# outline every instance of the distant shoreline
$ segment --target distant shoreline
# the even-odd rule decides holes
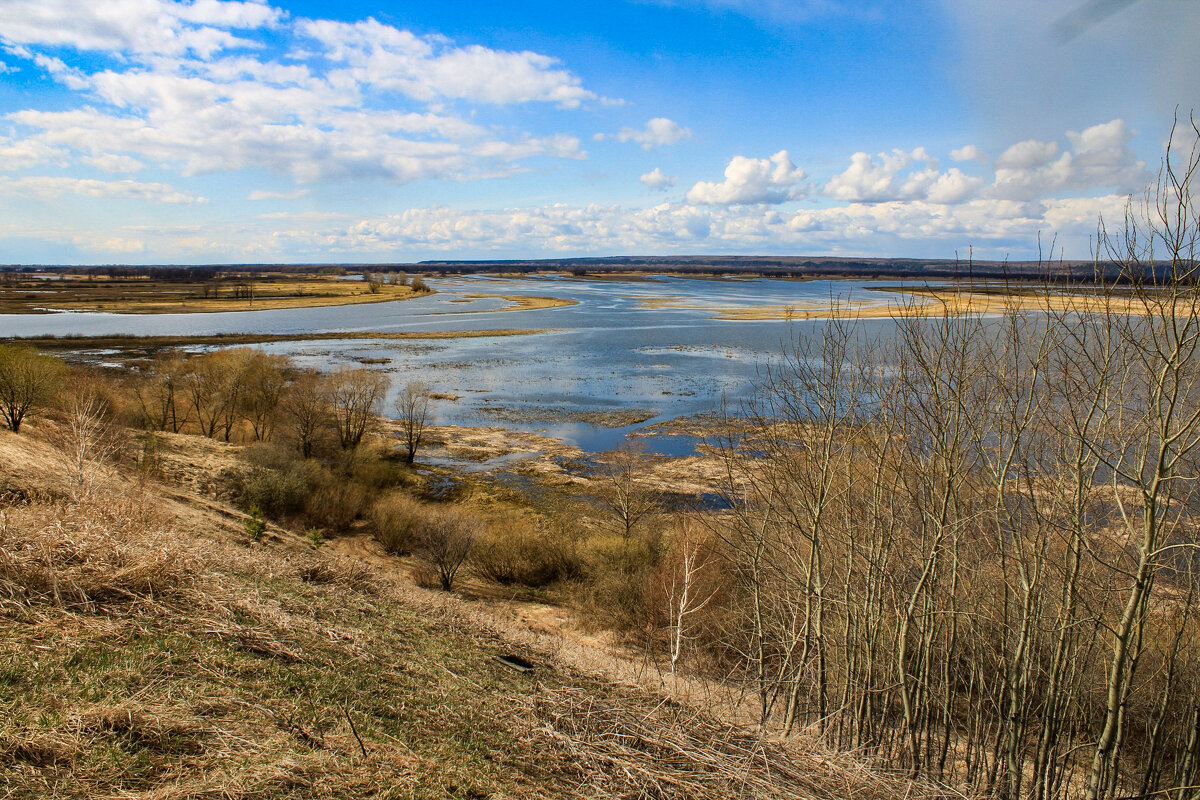
[[[18,271],[67,272],[72,270],[89,272],[119,270],[137,273],[158,270],[214,270],[222,272],[260,273],[265,271],[295,274],[347,274],[369,271],[432,275],[561,273],[595,277],[622,274],[720,275],[754,277],[885,279],[981,279],[1065,283],[1086,283],[1096,279],[1097,269],[1111,280],[1117,266],[1088,260],[1056,261],[979,260],[948,258],[890,258],[802,256],[626,256],[532,259],[436,260],[413,262],[362,263],[263,263],[259,264],[74,266],[70,265],[0,265],[0,274]]]

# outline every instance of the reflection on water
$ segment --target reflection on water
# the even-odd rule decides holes
[[[747,398],[767,361],[777,357],[797,336],[820,327],[820,321],[720,321],[712,318],[712,309],[856,301],[882,305],[900,299],[871,281],[653,278],[627,281],[565,277],[502,278],[470,276],[429,280],[439,293],[401,302],[233,313],[150,315],[87,314],[0,315],[1,336],[134,334],[147,335],[353,331],[439,331],[511,328],[546,329],[545,333],[509,337],[410,341],[332,340],[267,344],[263,349],[292,356],[301,365],[325,369],[374,360],[373,367],[392,374],[394,393],[406,380],[422,380],[432,392],[459,398],[434,400],[437,423],[467,425],[500,425],[517,430],[540,431],[593,452],[615,448],[630,432],[674,418],[714,410],[725,400],[735,406]],[[560,297],[578,305],[547,309],[494,313],[509,304],[497,298],[464,298],[475,293]],[[649,409],[655,416],[634,426],[604,427],[575,420],[584,412]],[[695,450],[696,439],[686,436],[640,436],[649,452],[683,456]],[[521,421],[520,410],[534,406],[562,408],[562,421],[543,417]],[[652,307],[657,300],[696,308]],[[888,320],[865,322],[870,327],[891,325]]]

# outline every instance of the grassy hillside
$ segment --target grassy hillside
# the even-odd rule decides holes
[[[135,477],[106,473],[84,488],[63,480],[63,456],[35,429],[24,435],[0,433],[0,686],[0,796],[13,798],[558,797],[793,797],[816,798],[931,796],[928,790],[866,770],[852,760],[792,744],[790,749],[643,690],[574,667],[547,639],[524,635],[450,595],[420,590],[379,568],[272,528],[259,544],[249,544],[239,512]],[[519,671],[499,659],[512,655],[528,661],[534,669]]]

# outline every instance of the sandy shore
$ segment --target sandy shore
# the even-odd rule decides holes
[[[513,304],[509,306],[492,310],[494,312],[503,312],[533,310],[577,305],[579,301],[550,297],[490,294],[484,293],[462,293],[461,297],[469,299],[483,299],[492,298],[504,300]],[[477,312],[448,312],[452,313],[479,313]]]
[[[1024,292],[985,292],[954,289],[914,289],[898,287],[886,287],[879,290],[897,293],[895,302],[863,301],[838,304],[816,303],[719,308],[691,303],[682,298],[657,298],[643,300],[638,304],[645,308],[707,310],[713,319],[735,321],[776,321],[839,318],[873,319],[939,316],[945,314],[956,316],[972,314],[999,314],[1009,312],[1043,312],[1098,313],[1107,309],[1116,315],[1153,313],[1153,306],[1125,297],[1105,297],[1092,294],[1063,292],[1049,294],[1035,289]]]

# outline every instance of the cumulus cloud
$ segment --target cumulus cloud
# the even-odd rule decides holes
[[[806,176],[804,170],[793,164],[786,150],[782,150],[769,158],[755,159],[736,155],[729,163],[724,172],[725,180],[719,183],[700,181],[687,192],[687,202],[698,205],[777,204],[806,196],[809,188],[803,183]]]
[[[426,102],[441,97],[504,105],[531,102],[550,102],[565,108],[577,108],[585,101],[598,99],[596,94],[582,87],[580,78],[561,67],[557,59],[530,51],[499,51],[476,45],[455,47],[442,37],[422,36],[368,19],[362,22],[348,23],[329,20],[304,20],[298,26],[299,33],[317,42],[325,58],[345,68],[332,76],[336,80],[348,77],[356,82],[402,93]]]
[[[229,31],[255,29],[275,24],[282,16],[282,12],[262,2],[235,2],[227,0],[197,0],[193,2],[177,2],[173,0],[108,0],[82,3],[75,0],[4,0],[5,21],[0,37],[10,44],[67,47],[79,50],[161,55],[179,55],[190,53],[202,58],[209,58],[218,51],[241,46],[253,46],[253,42],[235,36]]]
[[[995,165],[997,169],[1029,169],[1041,166],[1051,161],[1058,154],[1058,143],[1051,141],[1041,141],[1030,139],[1012,145],[1002,152],[998,158]]]
[[[669,254],[694,252],[811,254],[948,255],[970,243],[979,257],[1035,256],[1038,233],[1053,232],[1068,258],[1086,257],[1097,214],[1119,210],[1125,199],[1107,194],[1101,197],[1026,202],[980,197],[952,206],[922,200],[851,204],[786,211],[763,205],[704,206],[663,202],[644,209],[600,204],[579,205],[558,203],[523,208],[462,210],[440,206],[408,209],[400,213],[356,218],[323,212],[273,214],[175,226],[132,225],[68,231],[7,223],[0,216],[0,239],[68,241],[101,263],[106,260],[105,242],[144,242],[143,258],[164,261],[168,255],[219,260],[392,259],[397,251],[411,258],[522,257],[633,252]]]
[[[976,145],[966,145],[957,149],[951,150],[950,155],[951,159],[957,162],[972,161],[986,161],[987,157]]]
[[[676,176],[668,176],[657,166],[653,171],[640,175],[639,181],[652,190],[662,191],[674,186],[677,180]]]
[[[1015,249],[1033,251],[1039,231],[1052,230],[1066,238],[1074,235],[1084,248],[1098,213],[1110,209],[1112,198],[1081,199],[1068,206],[978,198],[952,207],[921,201],[857,204],[786,212],[753,204],[707,208],[681,203],[660,203],[644,210],[597,204],[583,206],[556,204],[521,209],[463,210],[434,206],[319,228],[303,227],[273,232],[271,236],[299,253],[330,250],[361,255],[396,250],[437,254],[529,252],[533,241],[541,254],[634,252],[693,253],[698,245],[712,252],[774,252],[837,253],[848,248],[853,252],[889,255],[916,250],[922,255],[974,243],[978,252],[1002,257]]]
[[[0,35],[9,53],[32,62],[82,98],[71,111],[28,109],[7,115],[20,134],[0,139],[0,170],[78,161],[107,171],[131,171],[147,164],[188,174],[257,168],[287,175],[301,183],[380,176],[400,183],[423,179],[468,180],[518,172],[517,162],[539,157],[577,159],[585,157],[576,137],[563,134],[539,135],[482,125],[470,119],[471,111],[446,107],[447,101],[499,104],[548,103],[571,109],[596,96],[553,58],[541,54],[456,46],[442,36],[417,34],[371,20],[356,24],[311,19],[294,22],[264,2],[133,0],[80,4],[65,0],[3,0],[7,18]],[[281,36],[316,46],[316,52],[297,49],[285,57],[263,54],[258,39],[234,40],[212,34],[233,30],[254,37],[265,27],[274,27]],[[119,57],[108,60],[77,56],[64,49],[106,51]],[[46,47],[57,48],[52,55],[38,51]]]
[[[247,199],[251,201],[276,200],[289,200],[298,199],[309,194],[309,190],[305,189],[300,189],[289,192],[280,192],[261,190],[256,190],[251,192],[247,195]]]
[[[660,117],[649,120],[642,130],[626,127],[622,128],[613,138],[620,142],[630,142],[640,144],[644,150],[650,150],[656,147],[674,145],[692,136],[692,131],[688,128],[682,127],[670,119]],[[605,138],[603,134],[599,134],[596,138],[601,139]]]
[[[1109,122],[1092,126],[1080,132],[1068,131],[1067,136],[1072,148],[1060,154],[1057,143],[1029,140],[1011,146],[998,158],[995,167],[995,181],[989,191],[994,196],[1007,199],[1028,200],[1063,190],[1087,190],[1114,188],[1127,193],[1138,191],[1146,186],[1150,179],[1145,163],[1137,158],[1127,145],[1134,134],[1122,119],[1116,119]]]
[[[909,151],[897,149],[874,157],[864,152],[855,153],[848,168],[831,179],[824,187],[824,193],[836,200],[873,203],[900,200],[922,200],[942,204],[954,204],[963,202],[973,197],[984,183],[982,178],[967,175],[957,168],[952,168],[944,173],[939,170],[939,161],[921,147]]]
[[[17,179],[0,177],[0,193],[19,196],[32,196],[43,200],[56,198],[68,194],[98,198],[143,200],[172,204],[190,204],[207,203],[208,199],[179,191],[164,183],[143,183],[130,180],[108,181],[62,177],[32,176]]]

